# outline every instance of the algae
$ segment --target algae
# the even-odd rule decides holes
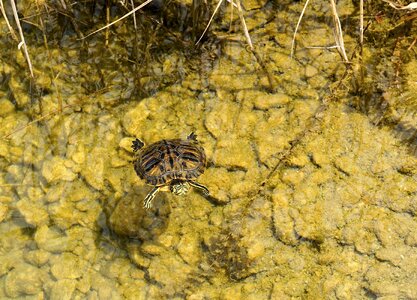
[[[100,2],[72,6],[62,19],[62,9],[54,4],[48,13],[30,17],[24,29],[36,76],[33,83],[28,79],[24,59],[8,36],[3,35],[0,59],[0,289],[0,298],[103,299],[283,299],[299,298],[328,299],[417,298],[415,283],[417,279],[417,175],[415,147],[415,53],[411,44],[416,28],[405,12],[393,12],[388,5],[368,3],[367,13],[375,18],[364,33],[367,38],[360,60],[356,51],[356,4],[344,0],[337,4],[345,30],[345,44],[353,56],[352,68],[341,63],[338,52],[330,48],[310,48],[334,44],[328,4],[316,2],[308,8],[298,35],[294,60],[289,58],[292,33],[303,4],[295,2],[242,1],[249,30],[261,61],[246,49],[236,13],[230,20],[230,6],[222,7],[199,49],[192,46],[202,31],[212,8],[196,1],[191,4],[172,1],[162,9],[158,5],[137,15],[138,26],[135,30],[131,20],[111,28],[107,39],[105,32],[77,41],[100,23],[107,7]],[[195,131],[206,152],[209,165],[199,179],[211,192],[209,201],[194,191],[182,197],[160,192],[151,211],[143,210],[142,201],[150,188],[136,176],[132,164],[131,141],[137,137],[149,143],[165,138],[182,138]],[[113,19],[127,10],[122,4],[108,3]],[[22,16],[31,16],[34,3],[22,3],[18,5]],[[269,75],[275,83],[274,92],[270,91]],[[7,32],[2,18],[0,30]]]

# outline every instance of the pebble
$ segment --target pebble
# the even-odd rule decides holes
[[[235,167],[239,168],[248,169],[255,164],[255,156],[254,152],[250,143],[247,139],[238,137],[236,136],[228,135],[222,137],[218,142],[217,147],[214,153],[213,159],[216,165],[230,167]]]
[[[25,260],[32,265],[40,267],[41,266],[48,262],[51,255],[50,253],[44,250],[40,249],[39,250],[35,250],[29,251],[24,255]]]
[[[59,280],[62,279],[76,279],[81,277],[86,272],[87,266],[87,262],[81,259],[77,256],[69,252],[65,252],[58,256],[51,258],[51,272],[54,277]]]
[[[42,166],[42,174],[48,183],[54,183],[60,181],[72,181],[77,178],[77,174],[73,172],[69,166],[72,166],[73,162],[70,160],[65,159],[61,157],[55,156],[49,160],[45,161]]]
[[[56,253],[60,253],[66,251],[70,249],[75,245],[70,244],[70,240],[68,237],[61,234],[56,231],[51,229],[46,225],[41,225],[36,231],[34,238],[37,244],[38,248],[51,252]]]
[[[42,284],[48,277],[45,271],[26,263],[21,263],[14,266],[14,268],[8,273],[4,282],[4,288],[7,296],[14,298],[23,296],[28,295],[36,295],[42,291]]]
[[[130,153],[132,153],[134,152],[132,146],[132,144],[135,139],[135,138],[126,137],[122,139],[121,139],[119,143],[119,147],[125,150]]]
[[[109,154],[108,149],[101,147],[96,147],[91,150],[87,155],[88,166],[84,167],[81,171],[81,173],[85,178],[90,185],[97,190],[101,191],[105,189],[104,185],[104,181],[106,162],[109,162]]]
[[[72,299],[72,296],[75,290],[77,280],[71,279],[63,279],[53,283],[52,286],[49,299],[54,300],[68,300]]]
[[[15,107],[14,106],[9,100],[5,99],[0,99],[0,116],[6,115],[13,111],[14,111]]]
[[[195,233],[191,232],[189,232],[184,234],[181,238],[179,244],[178,242],[177,249],[179,254],[184,261],[191,265],[195,265],[201,258],[201,256],[198,237]]]
[[[8,205],[4,204],[0,202],[0,223],[4,221],[6,218],[8,214],[9,210]]]
[[[16,203],[16,206],[18,210],[23,216],[26,222],[31,225],[34,226],[40,226],[48,223],[49,221],[49,217],[48,213],[42,203],[38,201],[39,202],[33,202],[26,199],[22,199]]]

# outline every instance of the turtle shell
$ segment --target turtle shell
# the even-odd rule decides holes
[[[204,172],[206,164],[206,157],[203,148],[199,146],[197,141],[192,139],[183,140],[179,139],[173,139],[171,140],[162,140],[140,149],[137,154],[137,158],[134,164],[135,170],[138,176],[148,184],[156,186],[168,185],[174,180],[186,181],[195,179]]]

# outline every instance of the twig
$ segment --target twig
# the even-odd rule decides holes
[[[12,7],[13,13],[17,27],[18,27],[21,40],[18,46],[19,50],[22,45],[25,57],[29,67],[30,73],[32,78],[34,78],[33,70],[31,61],[29,55],[26,43],[24,38],[23,31],[21,27],[19,17],[18,17],[16,5],[14,0],[11,0],[10,2]]]

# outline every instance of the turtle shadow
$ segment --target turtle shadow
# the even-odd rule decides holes
[[[98,224],[101,230],[101,235],[97,242],[100,248],[106,247],[110,247],[115,251],[125,250],[130,254],[129,247],[133,244],[139,246],[146,242],[155,242],[160,235],[165,232],[169,224],[169,217],[171,212],[171,208],[168,200],[164,193],[158,194],[153,201],[153,206],[150,210],[143,207],[143,200],[147,193],[147,189],[143,187],[133,187],[131,191],[127,192],[124,196],[117,200],[113,198],[108,199],[103,205],[103,210],[99,217]]]

